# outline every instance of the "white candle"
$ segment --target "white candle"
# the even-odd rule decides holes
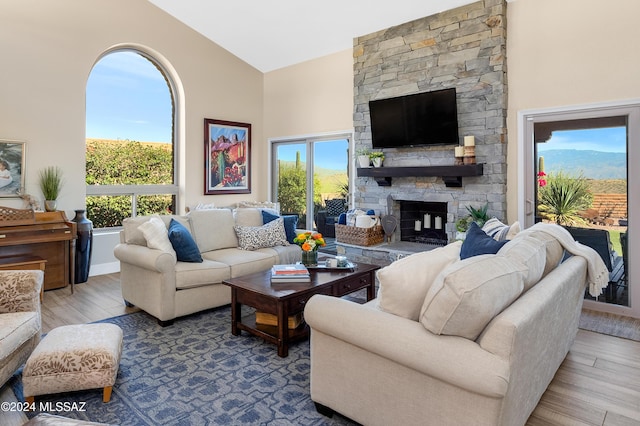
[[[416,220],[414,226],[414,230],[416,231],[420,231],[422,228],[422,224],[420,220]]]
[[[457,157],[464,157],[464,147],[462,146],[458,146],[454,148],[454,156]]]
[[[435,219],[435,228],[438,229],[442,229],[442,218],[440,216],[436,216]]]
[[[424,218],[423,225],[424,223],[424,228],[427,229],[431,227],[431,218],[430,214],[426,213],[428,214],[424,214]]]
[[[473,136],[465,136],[464,139],[464,146],[474,146],[475,144],[475,137]]]

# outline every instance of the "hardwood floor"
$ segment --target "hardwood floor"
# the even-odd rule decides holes
[[[605,335],[579,329],[576,340],[570,352],[527,423],[528,426],[565,425],[640,426],[640,342]],[[54,290],[45,292],[43,304],[43,331],[47,332],[60,325],[92,322],[137,311],[124,305],[120,291],[119,274],[90,277],[88,282],[75,286],[75,292],[72,296],[69,288]],[[0,425],[20,425],[24,419],[13,416],[0,411]],[[0,390],[0,401],[10,401],[14,394],[6,386]]]

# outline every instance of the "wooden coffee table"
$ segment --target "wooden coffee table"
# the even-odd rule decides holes
[[[244,330],[269,342],[277,345],[279,357],[287,357],[290,342],[308,337],[309,331],[305,323],[294,329],[288,329],[288,317],[303,312],[306,303],[313,295],[320,294],[339,297],[367,288],[367,300],[372,300],[375,296],[375,272],[380,266],[361,263],[357,263],[352,270],[338,270],[326,271],[310,270],[312,282],[281,283],[271,283],[271,274],[269,270],[226,280],[222,282],[230,287],[232,294],[232,334],[237,336]],[[261,312],[275,315],[277,319],[277,326],[272,327],[255,324],[255,316],[241,317],[241,305],[250,306]]]

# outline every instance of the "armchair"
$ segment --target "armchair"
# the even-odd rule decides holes
[[[13,270],[9,271],[0,271],[0,386],[4,385],[19,367],[23,365],[40,340],[41,336],[41,319],[40,290],[43,283],[44,275],[43,271],[35,270]]]
[[[337,224],[339,216],[347,211],[347,203],[345,199],[330,199],[325,201],[325,208],[317,212],[316,219],[316,226],[318,231],[325,237],[335,238],[335,224]]]

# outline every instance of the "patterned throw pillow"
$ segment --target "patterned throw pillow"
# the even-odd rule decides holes
[[[284,225],[287,241],[292,245],[297,235],[296,229],[298,221],[298,215],[285,215],[281,217],[284,221]],[[278,219],[280,216],[276,215],[264,210],[262,210],[263,225]]]
[[[503,223],[497,218],[492,218],[485,222],[482,228],[483,231],[497,241],[511,240],[520,230],[520,226],[519,222],[515,222],[510,226]]]
[[[327,216],[339,216],[340,214],[345,212],[345,199],[330,199],[325,202],[327,212]]]
[[[289,245],[286,236],[284,225],[284,221],[281,217],[260,227],[255,227],[235,225],[234,227],[239,241],[239,248],[243,250],[255,250],[261,248],[278,246],[279,245]]]

